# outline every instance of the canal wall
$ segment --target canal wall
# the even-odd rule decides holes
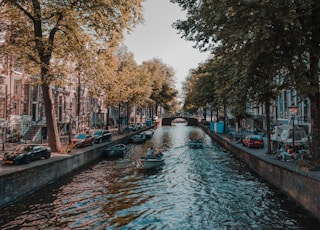
[[[105,149],[110,146],[121,143],[127,144],[129,142],[130,136],[136,133],[136,132],[129,135],[123,135],[110,142],[92,146],[90,147],[75,149],[69,154],[52,154],[51,159],[34,161],[28,164],[15,166],[9,165],[4,165],[0,167],[10,167],[10,170],[5,171],[0,170],[0,208],[12,203],[37,190],[47,185],[56,181],[75,170],[88,166],[105,156]]]
[[[202,129],[216,141],[225,148],[238,156],[243,161],[249,165],[249,167],[259,174],[268,181],[288,195],[293,199],[312,215],[320,221],[320,172],[304,171],[298,165],[293,162],[282,162],[269,155],[260,152],[255,149],[249,149],[247,148],[243,149],[242,145],[236,144],[235,142],[231,142],[228,138],[211,132],[208,128],[202,126]]]
[[[58,154],[47,160],[41,160],[32,162],[26,165],[12,166],[2,166],[5,167],[11,167],[11,171],[4,173],[0,172],[0,208],[16,201],[48,184],[52,183],[71,172],[78,169],[89,165],[95,162],[104,156],[104,151],[106,147],[120,143],[128,144],[130,136],[135,133],[128,135],[123,135],[109,143],[96,145],[82,149],[73,150],[71,154]],[[214,134],[206,127],[199,125],[204,131],[225,148],[238,156],[260,175],[292,198],[315,217],[320,221],[320,172],[309,172],[301,170],[298,166],[292,162],[282,162],[274,159],[266,154],[261,154],[261,151],[244,148],[221,135]]]

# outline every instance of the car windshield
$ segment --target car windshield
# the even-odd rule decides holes
[[[102,131],[97,131],[93,134],[96,135],[101,135]]]
[[[252,135],[251,140],[260,140],[263,139],[259,136],[253,136]]]
[[[78,139],[85,139],[86,138],[86,134],[79,134],[75,137]]]
[[[283,130],[281,133],[281,137],[282,139],[286,139],[288,135],[289,131],[290,130]]]
[[[16,147],[16,151],[19,152],[28,151],[32,149],[33,147],[32,146],[24,145],[19,145]]]

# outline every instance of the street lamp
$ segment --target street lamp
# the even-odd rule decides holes
[[[289,108],[288,106],[291,115],[292,123],[292,140],[293,150],[294,148],[294,143],[295,145],[294,140],[295,135],[294,132],[294,123],[295,115],[296,115],[298,111],[298,107],[294,105],[294,103],[292,103],[292,104]]]

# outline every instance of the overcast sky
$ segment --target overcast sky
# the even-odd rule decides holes
[[[172,67],[175,71],[175,76],[177,83],[177,88],[181,90],[181,82],[183,82],[188,74],[189,70],[198,66],[198,63],[204,62],[208,58],[208,53],[203,53],[192,47],[194,43],[182,39],[178,33],[178,31],[171,27],[176,20],[185,18],[184,14],[176,4],[170,3],[170,0],[146,0],[144,3],[144,23],[137,26],[131,34],[126,36],[124,43],[134,55],[136,61],[139,65],[144,61],[150,60],[154,58],[162,59],[162,62]]]

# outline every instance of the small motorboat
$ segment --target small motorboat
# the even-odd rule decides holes
[[[159,154],[159,155],[152,157],[141,157],[140,161],[141,163],[141,168],[146,170],[155,168],[164,164],[164,158],[162,153]]]
[[[135,134],[130,137],[130,142],[136,144],[140,144],[145,143],[147,139],[146,140],[146,136],[145,133],[141,133],[139,134]]]
[[[122,157],[127,153],[129,152],[130,148],[130,147],[124,144],[119,144],[109,147],[105,150],[107,157],[115,157],[117,156]]]
[[[201,139],[191,139],[189,142],[189,148],[196,149],[203,148],[203,144]]]
[[[145,131],[144,133],[146,137],[147,141],[148,140],[152,138],[154,134],[154,130],[152,129]]]

